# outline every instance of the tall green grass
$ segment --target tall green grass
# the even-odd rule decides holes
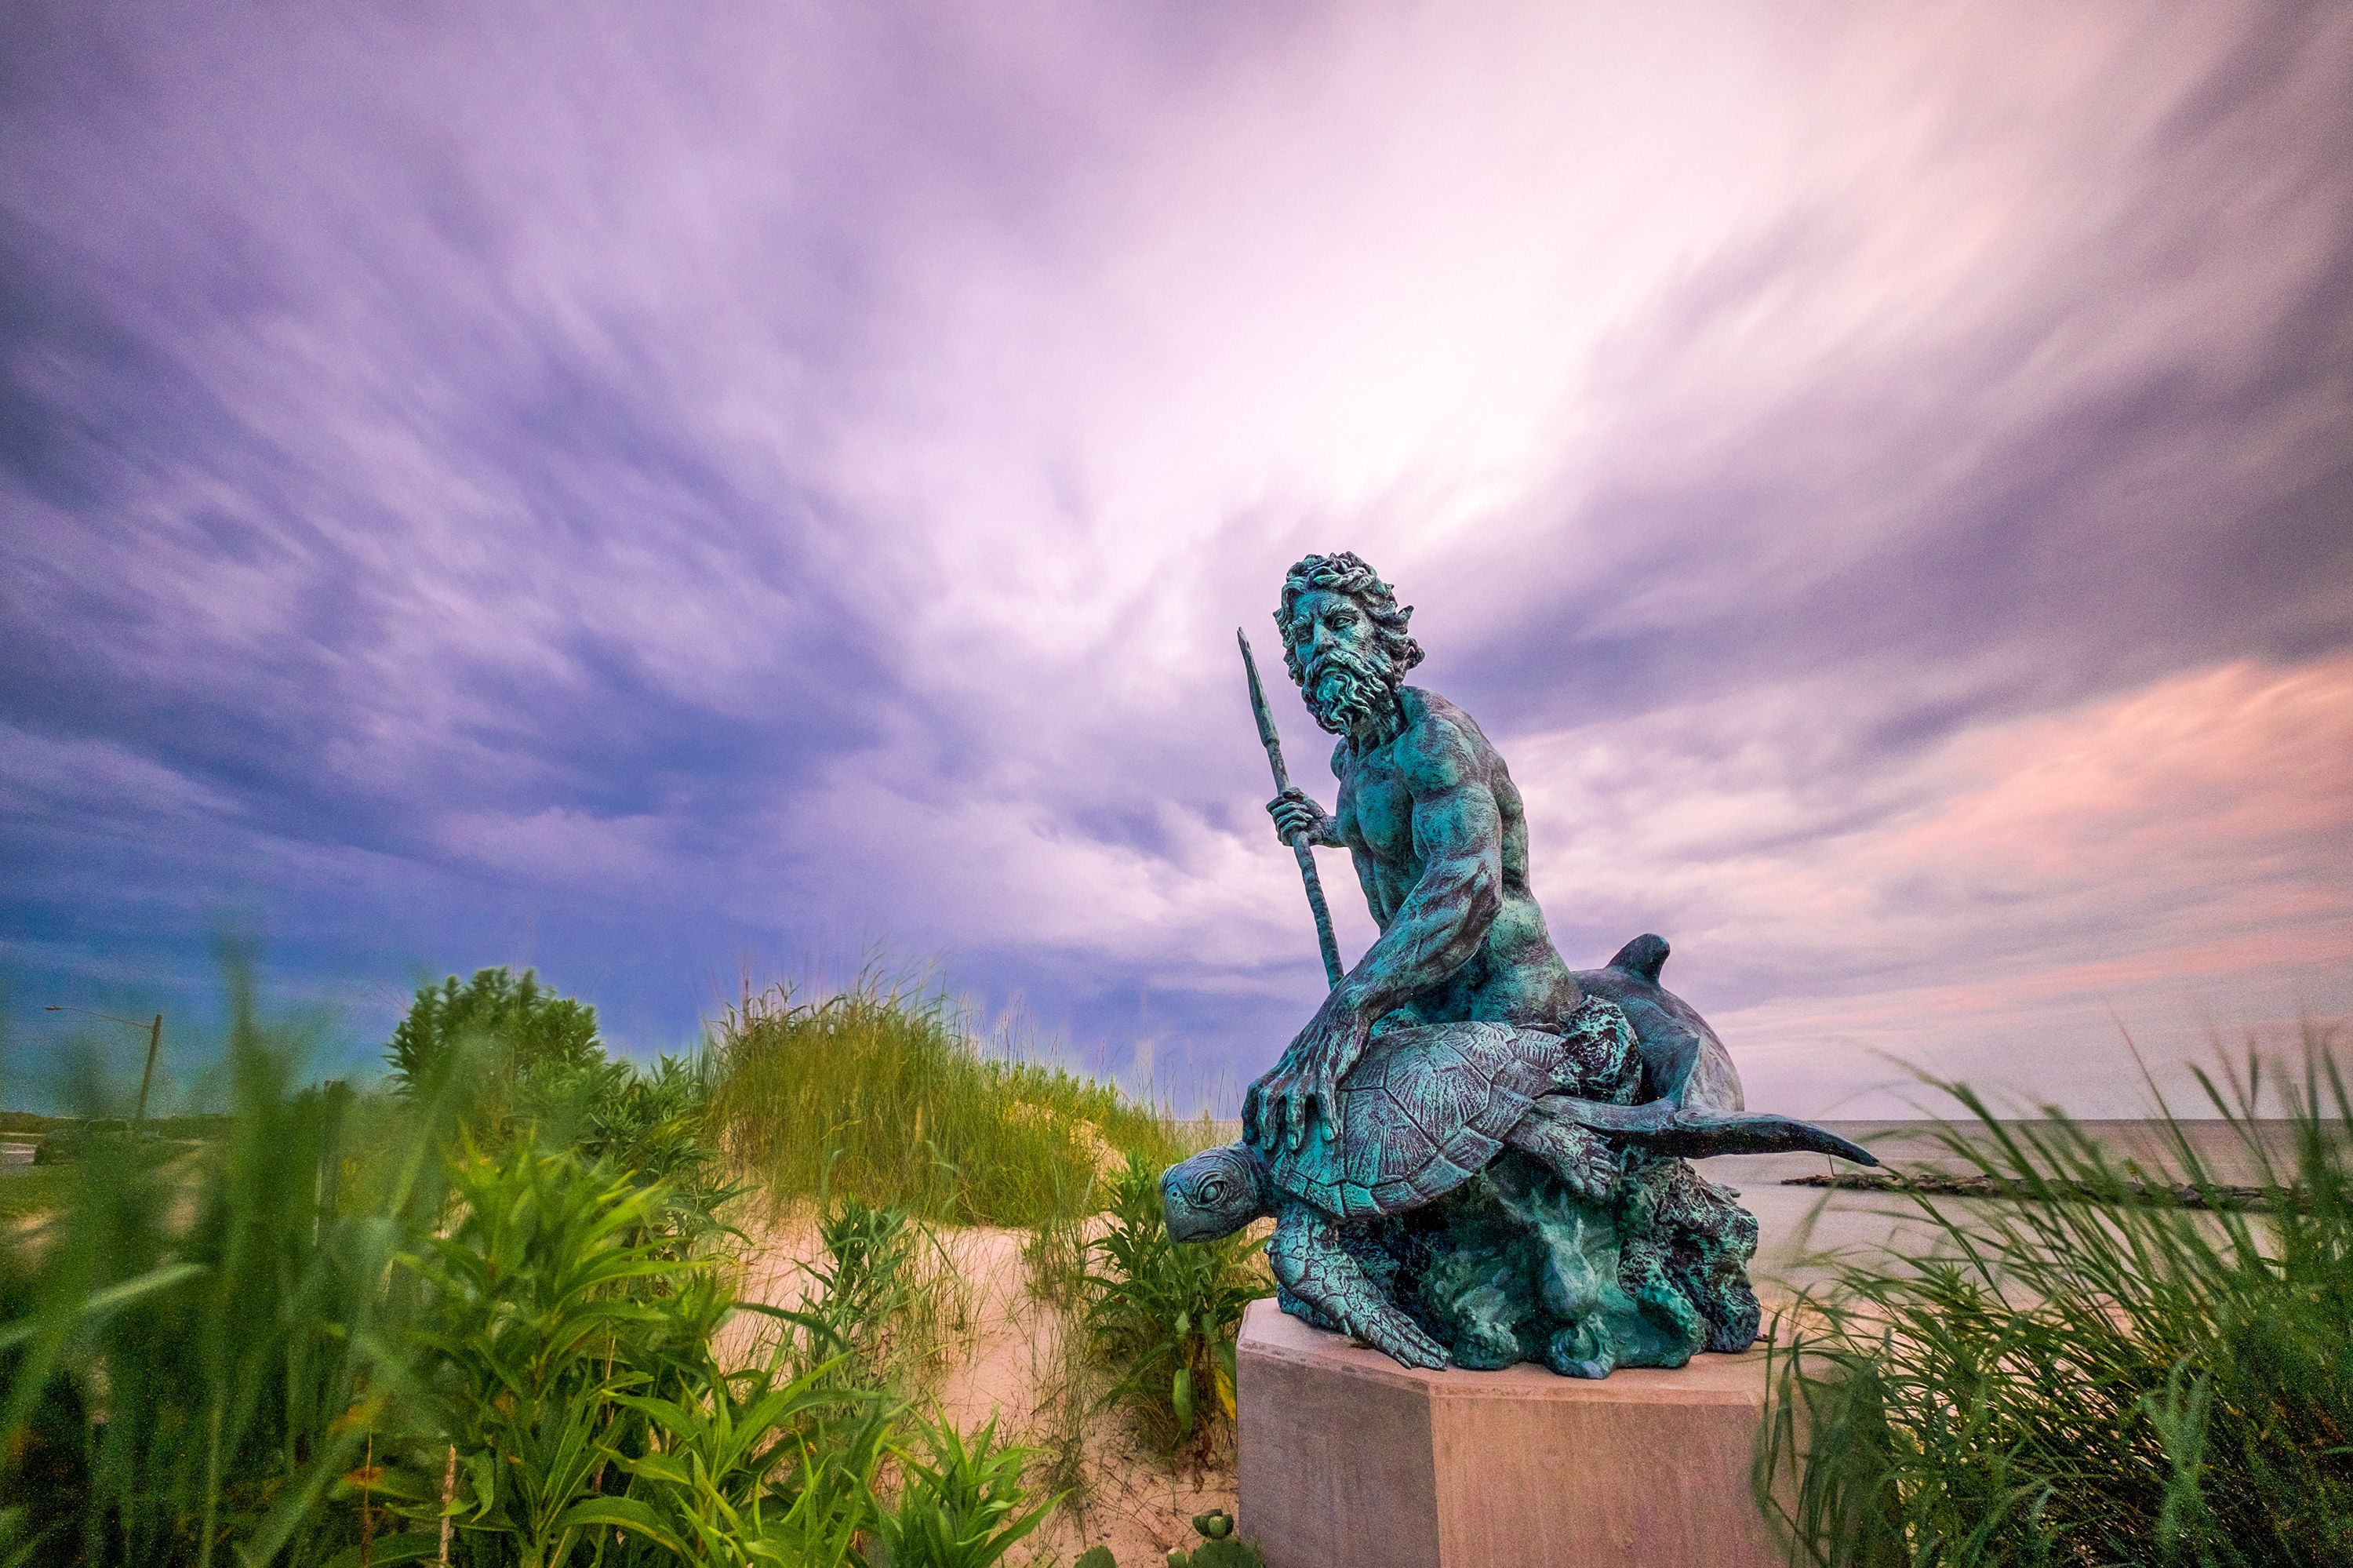
[[[945,996],[871,970],[848,991],[806,1001],[784,986],[728,1011],[716,1028],[713,1115],[738,1172],[782,1201],[835,1192],[947,1223],[1027,1225],[1092,1211],[1098,1177],[1134,1153],[1163,1166],[1187,1152],[1187,1131],[1167,1117],[1109,1086],[1051,1066],[1013,1060],[985,1049],[967,1012]]]
[[[2163,1103],[2164,1171],[2119,1158],[2057,1111],[2027,1124],[2001,1121],[1966,1086],[1945,1085],[1968,1116],[1942,1129],[1950,1157],[2024,1192],[2026,1202],[1969,1202],[1918,1194],[1915,1208],[1938,1240],[1930,1256],[1852,1255],[1791,1316],[1802,1331],[1778,1361],[1758,1469],[1759,1494],[1789,1528],[1800,1559],[1847,1568],[2158,1564],[2221,1568],[2353,1563],[2353,1100],[2327,1041],[2313,1031],[2294,1075],[2270,1074],[2252,1052],[2242,1069],[2199,1078],[2211,1108],[2234,1134],[2232,1153],[2274,1197],[2265,1211],[2197,1212],[2148,1195],[2147,1182],[2185,1182],[2212,1197],[2244,1173],[2218,1170]],[[2287,1104],[2285,1122],[2257,1119],[2268,1086]]]
[[[397,1255],[441,1212],[441,1168],[430,1152],[444,1118],[435,1102],[409,1107],[403,1135],[381,1140],[385,1159],[358,1160],[371,1113],[340,1087],[298,1089],[290,1065],[297,1048],[261,1026],[246,986],[235,984],[227,1064],[236,1107],[222,1140],[194,1150],[121,1138],[92,1139],[50,1212],[8,1233],[0,1247],[0,1563],[210,1564],[216,1562],[321,1561],[353,1527],[326,1501],[364,1455],[388,1389],[387,1359],[415,1303],[415,1291],[396,1279]]]

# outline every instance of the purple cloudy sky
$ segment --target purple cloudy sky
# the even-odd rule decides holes
[[[1096,1065],[1230,1099],[1303,1019],[1322,983],[1294,872],[1260,811],[1268,789],[1230,644],[1305,550],[1357,548],[1418,605],[1426,683],[1477,713],[1531,800],[1538,893],[1573,963],[1654,928],[1677,945],[1670,979],[1719,1023],[1761,1103],[1828,1115],[1886,1110],[1894,1056],[2099,1108],[2129,1109],[2119,1019],[2158,1055],[2353,1006],[2353,17],[2345,5],[1377,5],[100,6],[64,0],[0,10],[0,933],[20,1071],[60,1039],[37,1004],[197,1008],[224,928],[259,935],[274,995],[335,1003],[353,1056],[379,1042],[417,974],[523,961],[594,1001],[632,1050],[684,1043],[744,974],[839,973],[880,942]],[[1287,691],[1277,704],[1299,773],[1328,798],[1323,745]],[[1370,938],[1362,907],[1336,897],[1348,953]]]

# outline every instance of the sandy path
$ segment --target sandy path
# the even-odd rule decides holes
[[[995,1418],[1001,1438],[1045,1448],[1051,1457],[1038,1468],[1076,1474],[1079,1485],[1044,1526],[1015,1552],[1016,1560],[1067,1563],[1097,1543],[1108,1546],[1122,1568],[1158,1568],[1169,1549],[1196,1542],[1190,1518],[1213,1507],[1235,1509],[1235,1487],[1229,1440],[1198,1459],[1173,1460],[1139,1440],[1127,1413],[1115,1406],[1082,1414],[1100,1393],[1101,1374],[1072,1355],[1069,1313],[1031,1295],[1020,1251],[1028,1232],[986,1227],[940,1230],[929,1266],[948,1275],[937,1357],[923,1396],[943,1415],[967,1434]],[[813,1288],[806,1266],[820,1253],[813,1225],[805,1218],[754,1231],[742,1263],[742,1298],[783,1307],[798,1306]],[[762,1322],[756,1314],[738,1314],[721,1333],[722,1358],[742,1360],[750,1356]]]

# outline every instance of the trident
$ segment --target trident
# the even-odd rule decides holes
[[[1326,901],[1310,846],[1303,831],[1286,838],[1297,861],[1315,923],[1321,953],[1330,985],[1336,989],[1344,974]],[[1237,636],[1248,677],[1250,699],[1260,736],[1269,758],[1278,796],[1291,788],[1282,753],[1278,733],[1267,704],[1249,640],[1239,627]]]

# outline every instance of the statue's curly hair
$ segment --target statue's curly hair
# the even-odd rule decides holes
[[[1274,615],[1285,652],[1285,665],[1293,682],[1301,682],[1304,672],[1289,635],[1290,623],[1298,598],[1317,588],[1345,594],[1356,600],[1375,625],[1378,647],[1388,655],[1398,678],[1421,662],[1424,650],[1406,632],[1413,607],[1398,605],[1392,588],[1354,552],[1307,556],[1290,568],[1283,584],[1279,607]]]

